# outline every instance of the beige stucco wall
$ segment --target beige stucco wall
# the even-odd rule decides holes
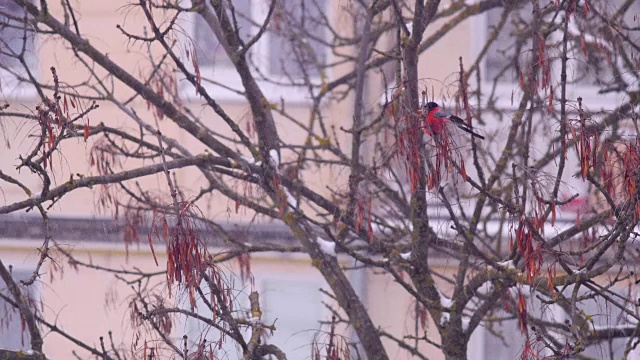
[[[113,331],[115,341],[122,339],[131,343],[132,335],[127,309],[127,297],[132,292],[126,285],[116,280],[112,274],[105,272],[88,269],[74,269],[63,256],[53,255],[57,266],[52,266],[50,261],[41,271],[42,275],[37,284],[39,296],[42,302],[41,312],[46,319],[77,339],[99,347],[99,339],[101,335],[108,339],[108,332]],[[138,251],[134,249],[129,252],[129,259],[127,264],[123,246],[105,245],[89,248],[82,244],[65,243],[63,239],[58,240],[67,249],[73,251],[79,260],[117,269],[125,265],[136,266],[146,271],[158,271],[148,251]],[[36,240],[19,240],[3,239],[1,246],[2,259],[4,263],[17,269],[30,271],[34,269],[38,259],[36,248],[40,242]],[[43,326],[44,344],[44,351],[50,359],[67,359],[72,357],[71,350],[78,350],[70,341],[55,333],[49,333]],[[159,254],[159,261],[165,260],[164,254]]]
[[[421,322],[416,323],[416,302],[413,297],[409,296],[404,288],[389,276],[380,274],[380,272],[368,270],[367,275],[366,303],[373,320],[383,330],[394,335],[398,339],[402,339],[409,344],[413,345],[415,341],[408,338],[404,339],[404,336],[422,338],[426,336],[429,341],[440,343],[440,338],[437,328],[431,316],[427,314],[426,326],[422,327]],[[383,337],[383,342],[390,358],[398,360],[403,359],[409,360],[414,358],[409,352],[403,349],[394,341]],[[432,259],[433,272],[443,276],[454,277],[456,269],[455,262],[443,259]],[[443,353],[436,347],[421,340],[420,350],[422,355],[430,359],[444,359]],[[453,286],[437,277],[436,283],[440,291],[446,296],[452,296]],[[411,284],[410,278],[406,274],[404,280]],[[416,324],[418,325],[416,334]]]
[[[130,352],[136,330],[132,328],[128,305],[133,293],[130,286],[115,278],[115,274],[87,268],[71,266],[63,256],[54,255],[57,266],[46,265],[37,284],[38,297],[42,300],[41,311],[45,318],[76,339],[99,348],[99,340],[101,336],[107,339],[111,330],[116,346],[123,346],[125,353]],[[254,282],[243,282],[236,277],[233,281],[233,293],[236,298],[236,307],[247,303],[247,297],[252,288],[261,291],[265,285],[280,279],[294,283],[301,281],[319,285],[313,291],[318,291],[323,282],[321,277],[311,266],[307,257],[298,255],[267,255],[254,256],[250,262]],[[145,272],[155,272],[165,267],[166,256],[161,246],[155,249],[160,267],[156,266],[152,256],[146,245],[132,246],[127,253],[121,244],[91,243],[66,243],[61,239],[60,244],[80,261],[115,269],[120,269],[136,267]],[[40,243],[36,240],[23,240],[4,239],[0,244],[3,263],[21,271],[31,271],[39,260],[36,248]],[[44,327],[44,351],[50,359],[67,359],[72,357],[71,351],[76,351],[81,355],[88,355],[63,336],[47,331]],[[183,296],[171,299],[166,297],[169,293],[164,276],[159,276],[147,286],[154,287],[164,298],[168,307],[178,301],[185,301]],[[183,318],[175,317],[171,338],[181,339],[186,330]],[[239,274],[238,262],[233,260],[220,265],[220,270],[227,274]],[[324,318],[331,318],[319,303],[318,308]],[[210,253],[216,254],[220,249],[209,249]],[[143,337],[152,342],[157,337]],[[286,343],[290,338],[278,339]],[[303,329],[315,333],[316,329],[311,329]],[[341,333],[348,334],[342,328]],[[280,314],[280,319],[287,314]]]

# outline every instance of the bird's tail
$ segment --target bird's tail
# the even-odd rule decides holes
[[[462,125],[457,124],[458,127],[464,131],[470,134],[475,137],[480,138],[478,139],[484,140],[485,138],[485,137],[481,135],[476,133],[472,130],[467,127],[466,127]]]
[[[448,115],[447,117],[455,124],[461,129],[478,138],[484,141],[485,137],[474,132],[471,128],[465,121],[458,117],[454,115]]]

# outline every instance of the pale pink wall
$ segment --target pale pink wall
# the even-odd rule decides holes
[[[49,319],[55,319],[61,328],[79,339],[95,346],[99,346],[99,337],[103,336],[108,340],[108,332],[113,330],[114,338],[130,344],[133,340],[127,305],[131,294],[131,289],[121,282],[116,280],[112,274],[90,269],[73,270],[66,262],[61,261],[64,267],[63,275],[49,267],[48,271],[52,271],[55,280],[44,282],[42,296],[46,305],[45,316]],[[124,266],[136,266],[143,270],[158,271],[152,257],[148,251],[130,251],[128,261],[125,265],[125,256],[120,245],[120,251],[115,249],[107,250],[91,249],[90,254],[80,248],[75,248],[74,253],[80,260],[118,269]],[[44,351],[50,359],[63,359],[71,357],[70,351],[74,348],[73,344],[56,334],[50,334],[45,338]],[[164,263],[166,257],[159,251],[158,258],[159,262]]]
[[[381,329],[392,334],[397,338],[401,339],[405,336],[415,336],[415,300],[407,294],[406,290],[389,276],[382,276],[373,271],[367,271],[367,296],[366,303],[373,320]],[[412,355],[407,351],[403,349],[394,341],[384,337],[383,342],[390,358],[400,360],[413,359]],[[424,336],[426,331],[428,339],[437,343],[441,340],[438,331],[430,315],[427,315],[427,323],[425,328],[419,325],[418,337]],[[434,346],[426,344],[420,347],[421,353],[430,359],[444,359],[443,353]],[[446,294],[450,295],[450,285],[438,282],[438,286]],[[450,272],[452,268],[441,268],[437,267],[435,271],[444,272]],[[414,341],[404,339],[407,343],[413,345]],[[405,281],[411,282],[407,275]]]
[[[134,338],[134,333],[130,323],[128,304],[132,292],[130,287],[118,280],[111,273],[80,267],[77,272],[63,257],[53,255],[58,264],[62,265],[63,271],[47,266],[42,271],[43,275],[36,284],[39,295],[43,302],[42,311],[46,319],[77,339],[99,348],[99,339],[102,335],[108,340],[108,332],[112,331],[116,345],[125,344],[127,351]],[[293,255],[283,256],[264,255],[252,257],[251,270],[255,279],[255,288],[249,283],[243,283],[235,278],[234,295],[241,306],[247,303],[246,297],[252,289],[260,290],[265,281],[289,280],[304,281],[313,284],[321,283],[322,279],[312,266],[306,256]],[[136,267],[143,271],[154,272],[164,267],[166,258],[161,246],[155,249],[160,267],[156,267],[153,257],[145,244],[141,244],[140,249],[133,245],[127,256],[122,245],[92,243],[68,243],[62,247],[72,251],[78,260],[116,269]],[[7,265],[11,265],[17,270],[32,270],[39,258],[35,248],[39,245],[39,241],[5,240],[2,244],[2,260]],[[59,334],[49,333],[44,329],[44,351],[50,359],[65,359],[72,358],[71,351],[75,350],[82,356],[89,355]],[[164,295],[169,307],[176,299],[169,299],[164,276],[158,276],[155,282],[158,291]],[[184,333],[184,323],[178,318],[174,323],[172,337],[179,340]],[[220,265],[221,271],[239,273],[237,261],[234,260]],[[330,320],[330,312],[322,310],[324,320]],[[319,292],[320,284],[312,290]],[[210,249],[213,255],[220,250]]]

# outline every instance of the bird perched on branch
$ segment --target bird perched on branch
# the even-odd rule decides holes
[[[480,139],[485,140],[484,136],[475,133],[470,125],[460,118],[454,115],[440,109],[438,104],[434,102],[428,102],[423,105],[423,114],[427,113],[424,120],[424,130],[430,137],[434,134],[439,134],[443,132],[447,123],[453,123],[464,131]]]

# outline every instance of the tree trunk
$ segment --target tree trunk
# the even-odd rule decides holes
[[[468,343],[465,339],[465,335],[461,328],[455,328],[449,327],[441,332],[442,344],[442,349],[444,353],[446,360],[467,360],[467,347]]]

